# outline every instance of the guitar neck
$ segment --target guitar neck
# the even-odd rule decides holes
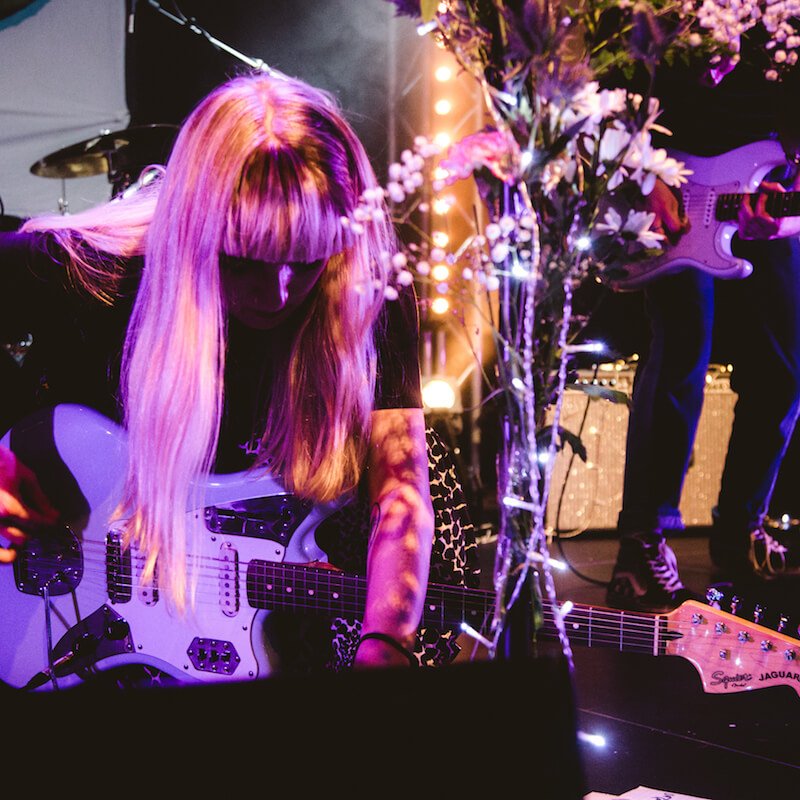
[[[715,216],[718,221],[735,221],[745,197],[751,198],[751,205],[755,206],[756,198],[762,194],[766,194],[766,202],[765,207],[768,214],[775,218],[779,218],[800,215],[800,192],[768,192],[755,194],[720,194],[717,200]]]
[[[328,569],[254,559],[247,567],[247,596],[250,607],[271,610],[279,609],[357,618],[362,617],[366,596],[366,578]],[[610,647],[618,650],[659,655],[664,654],[667,642],[671,638],[666,617],[576,604],[565,618],[570,640],[585,646]],[[480,631],[493,615],[496,595],[493,591],[440,584],[429,584],[423,614],[423,624],[444,629],[465,623]],[[543,639],[557,638],[555,611],[547,604],[543,610],[543,624],[538,633]]]
[[[588,647],[599,647],[612,648],[622,652],[635,652],[652,655],[665,655],[667,642],[679,635],[669,630],[667,616],[621,611],[606,608],[575,604],[565,618],[565,625],[569,639],[573,643]],[[545,621],[539,634],[544,638],[555,638],[558,634],[555,615],[551,608],[545,608],[543,616]]]

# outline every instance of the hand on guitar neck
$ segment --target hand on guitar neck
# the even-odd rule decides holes
[[[760,186],[758,191],[752,195],[743,195],[737,219],[739,237],[744,240],[765,240],[788,237],[800,234],[800,216],[778,216],[776,209],[781,209],[781,199],[778,195],[787,191],[778,183],[765,181]],[[791,191],[800,190],[800,173],[799,171]],[[774,217],[770,212],[776,213]]]
[[[25,532],[33,527],[53,525],[57,522],[59,514],[52,506],[42,490],[34,473],[18,460],[12,451],[4,447],[0,447],[0,534],[11,542],[11,546],[0,548],[0,563],[10,563],[16,558],[16,551],[13,546],[22,544],[25,539]]]

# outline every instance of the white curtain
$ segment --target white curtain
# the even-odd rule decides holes
[[[125,96],[125,40],[126,18],[125,0],[37,0],[25,9],[0,21],[0,195],[6,215],[25,217],[59,210],[62,198],[66,200],[68,212],[73,212],[110,198],[111,186],[106,175],[65,179],[40,177],[30,173],[31,166],[47,155],[85,141],[102,132],[125,128],[129,119]]]

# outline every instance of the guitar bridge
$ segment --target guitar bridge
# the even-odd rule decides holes
[[[14,563],[14,573],[17,589],[24,594],[43,595],[46,588],[49,597],[63,595],[75,590],[81,581],[84,567],[81,547],[77,538],[67,526],[61,529],[49,531],[43,536],[29,536]]]

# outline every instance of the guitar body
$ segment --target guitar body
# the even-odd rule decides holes
[[[171,609],[155,585],[142,582],[143,556],[122,546],[118,524],[109,523],[119,499],[127,461],[125,432],[101,415],[81,406],[63,405],[17,424],[0,442],[13,450],[37,475],[58,508],[70,510],[68,527],[30,535],[12,566],[0,568],[0,681],[14,688],[44,689],[73,687],[98,672],[129,665],[152,673],[154,683],[167,677],[182,682],[221,682],[265,678],[280,668],[280,657],[270,638],[274,610],[317,612],[343,620],[360,619],[366,597],[365,577],[307,563],[328,560],[314,537],[317,527],[351,501],[349,497],[321,507],[299,500],[268,475],[251,473],[212,476],[200,490],[201,502],[187,509],[187,524],[198,530],[198,545],[187,565],[198,573],[195,607],[183,617]],[[568,613],[567,630],[572,643],[686,658],[696,667],[706,692],[727,693],[788,684],[800,695],[800,644],[797,639],[691,600],[665,615],[643,614],[575,604]],[[465,623],[484,632],[496,608],[494,591],[430,582],[424,604],[422,625],[440,633]],[[563,612],[545,605],[539,635],[550,640],[558,636],[556,621]]]
[[[657,278],[689,268],[695,268],[721,279],[740,279],[751,275],[753,267],[751,263],[732,254],[731,241],[738,228],[736,221],[719,221],[716,211],[718,200],[723,195],[738,195],[753,193],[772,169],[785,163],[785,153],[778,142],[766,140],[746,145],[715,157],[700,157],[678,151],[670,151],[670,155],[685,164],[693,173],[681,189],[683,207],[691,222],[691,229],[661,255],[648,261],[626,265],[627,276],[613,281],[614,288],[621,290],[636,290]]]
[[[119,500],[126,459],[125,435],[119,427],[90,409],[63,404],[45,416],[26,422],[8,433],[1,443],[24,448],[27,463],[37,474],[55,459],[65,464],[85,499],[88,512],[73,520],[55,543],[43,536],[20,553],[12,568],[0,569],[0,679],[14,687],[26,686],[34,675],[48,669],[47,629],[50,625],[54,660],[67,655],[67,661],[56,673],[59,688],[78,683],[85,668],[103,669],[132,663],[150,665],[182,681],[219,681],[264,677],[272,671],[275,654],[262,636],[264,616],[271,612],[252,609],[247,601],[246,568],[251,559],[276,562],[306,562],[326,559],[313,537],[318,523],[342,504],[318,507],[301,503],[269,476],[244,473],[214,476],[204,488],[202,507],[187,510],[188,523],[200,529],[200,543],[195,562],[199,577],[195,609],[182,616],[171,610],[155,586],[142,585],[143,558],[134,550],[123,554],[117,529],[108,522]],[[43,593],[50,592],[51,611],[48,621]]]

